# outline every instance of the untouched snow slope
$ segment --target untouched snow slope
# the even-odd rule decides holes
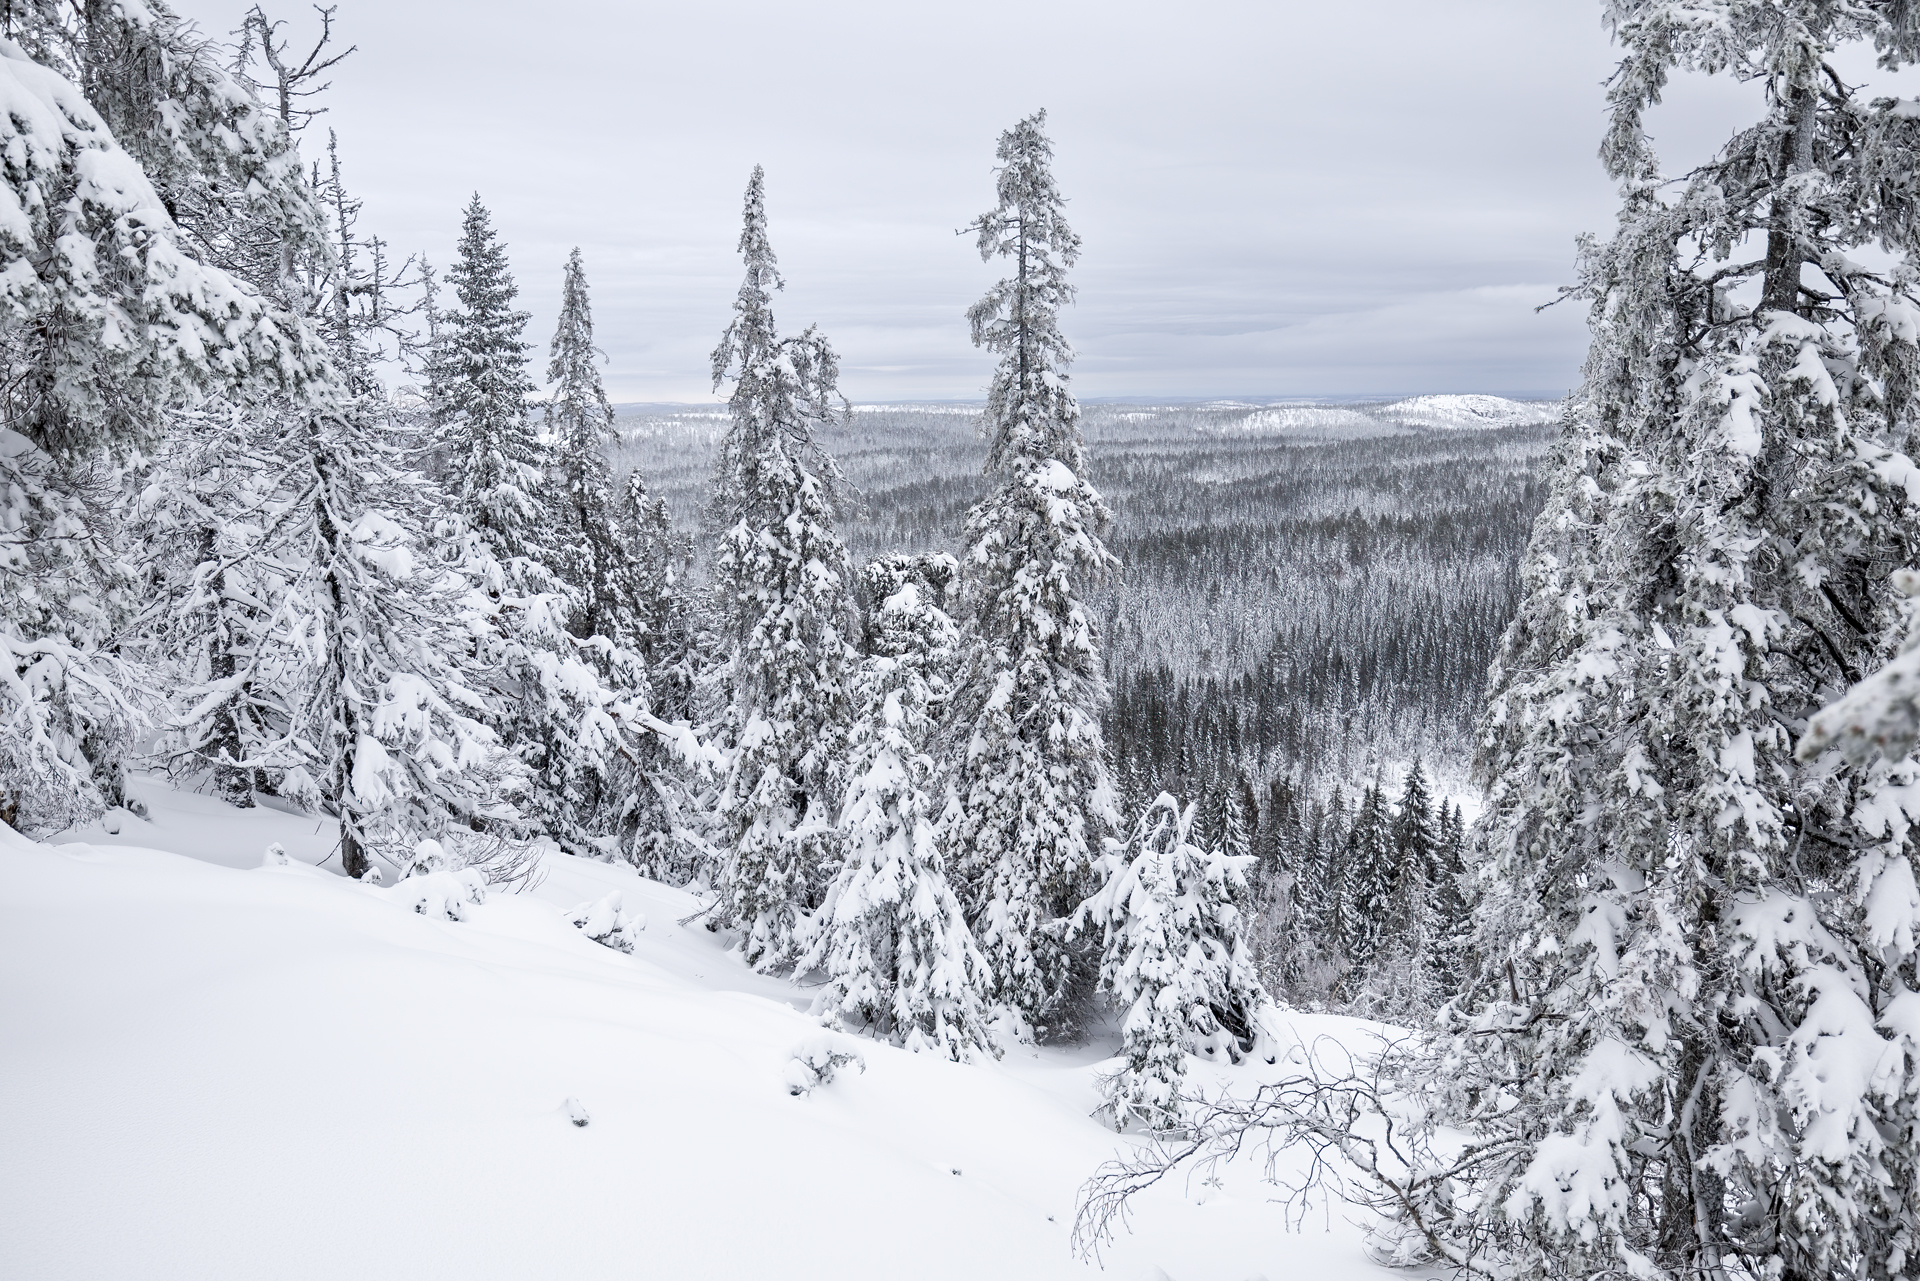
[[[1424,426],[1462,428],[1501,427],[1552,422],[1558,413],[1558,402],[1526,402],[1485,395],[1466,394],[1418,396],[1387,405],[1375,411],[1380,418]]]
[[[226,807],[146,785],[156,824],[117,815],[90,843],[35,845],[0,825],[0,1274],[11,1281],[564,1278],[1171,1278],[1176,1281],[1409,1276],[1370,1266],[1341,1210],[1315,1211],[1297,1233],[1250,1168],[1230,1170],[1220,1187],[1170,1183],[1145,1196],[1100,1270],[1072,1256],[1069,1240],[1078,1185],[1105,1159],[1132,1142],[1091,1121],[1102,1050],[1018,1050],[999,1065],[958,1066],[848,1037],[867,1064],[798,1097],[784,1083],[795,1050],[823,1034],[804,1014],[805,992],[747,971],[705,929],[678,925],[700,902],[619,867],[553,856],[549,879],[533,894],[493,895],[460,923],[416,915],[392,894],[304,866],[329,844],[311,818]],[[631,957],[593,943],[564,921],[563,911],[616,887],[647,924]],[[1366,1025],[1297,1015],[1295,1035],[1363,1038]],[[1194,1064],[1208,1085],[1253,1088],[1253,1072]],[[268,839],[295,853],[292,866],[249,868]],[[207,853],[208,860],[127,845],[146,836]],[[570,1124],[571,1099],[591,1124]]]

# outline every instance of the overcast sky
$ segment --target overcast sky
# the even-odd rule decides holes
[[[466,198],[478,189],[507,242],[543,373],[564,258],[574,244],[585,254],[609,391],[616,400],[709,400],[707,361],[740,278],[735,250],[741,193],[754,163],[766,165],[771,234],[789,287],[775,310],[784,330],[818,321],[842,355],[845,392],[862,400],[979,397],[990,362],[969,344],[963,312],[997,274],[956,231],[992,203],[993,147],[1001,129],[1044,107],[1071,220],[1084,239],[1077,304],[1065,317],[1080,395],[1144,397],[1563,391],[1577,379],[1584,317],[1575,305],[1535,314],[1571,276],[1574,235],[1610,228],[1614,197],[1593,156],[1602,127],[1603,81],[1614,60],[1593,4],[1572,0],[1259,0],[1253,3],[1018,0],[941,5],[843,0],[619,3],[608,0],[340,0],[338,32],[360,50],[335,74],[330,111],[302,144],[315,156],[336,128],[350,185],[367,204],[362,228],[446,265]],[[191,0],[179,6],[211,33],[237,26],[241,0]],[[280,7],[297,39],[314,30],[310,10]]]

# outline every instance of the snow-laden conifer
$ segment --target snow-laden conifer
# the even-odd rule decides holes
[[[286,645],[291,618],[287,595],[299,582],[312,536],[305,499],[311,473],[302,413],[293,398],[282,395],[179,413],[144,485],[133,535],[147,547],[147,576],[169,602],[165,617],[150,635],[174,693],[164,746],[171,769],[210,769],[215,793],[234,805],[249,806],[257,786],[303,806],[316,799],[313,753],[294,712],[313,674],[305,649]],[[380,240],[357,234],[360,203],[347,193],[336,137],[329,134],[325,176],[311,192],[327,234],[317,242],[300,219],[289,230],[255,212],[222,234],[249,251],[235,257],[248,282],[291,318],[307,318],[331,360],[333,380],[346,397],[366,398],[380,414],[381,389],[373,368],[395,341],[395,291],[411,286],[405,263],[397,276],[388,269]],[[322,65],[325,36],[305,65]],[[284,104],[299,86],[284,82],[277,96]],[[221,239],[202,225],[202,239]]]
[[[1888,579],[1915,545],[1920,472],[1905,452],[1915,427],[1920,318],[1911,263],[1920,211],[1908,178],[1920,160],[1920,110],[1856,90],[1839,68],[1852,47],[1872,48],[1889,71],[1920,58],[1920,15],[1909,4],[1658,0],[1602,8],[1625,57],[1610,84],[1611,125],[1601,155],[1623,193],[1615,238],[1583,245],[1579,294],[1589,301],[1593,342],[1523,572],[1526,594],[1491,676],[1480,764],[1490,800],[1478,832],[1472,972],[1435,1039],[1387,1071],[1432,1128],[1407,1133],[1408,1167],[1374,1171],[1398,1225],[1397,1257],[1439,1254],[1452,1266],[1516,1281],[1574,1276],[1831,1278],[1912,1276],[1920,1234],[1920,1020],[1920,909],[1909,843],[1916,767],[1909,756],[1844,755],[1850,723],[1871,740],[1878,702],[1839,702],[1794,751],[1801,728],[1898,649],[1903,622]],[[1663,180],[1643,120],[1676,69],[1742,77],[1764,89],[1762,114],[1681,181]],[[1304,1136],[1334,1103],[1319,1095],[1285,1123]]]
[[[959,820],[953,839],[969,890],[975,933],[995,972],[1000,997],[1041,1031],[1062,1030],[1075,984],[1065,919],[1090,889],[1093,862],[1117,817],[1104,761],[1101,716],[1108,699],[1095,624],[1080,595],[1092,579],[1117,563],[1100,540],[1110,514],[1088,481],[1079,412],[1066,378],[1072,352],[1058,326],[1058,311],[1074,297],[1066,276],[1081,243],[1064,218],[1064,202],[1050,170],[1052,150],[1039,112],[1004,133],[998,144],[997,205],[972,224],[983,259],[1008,258],[1013,271],[968,312],[974,341],[1000,357],[987,393],[989,495],[968,513],[965,561],[972,611],[967,667],[957,707]]]
[[[421,481],[400,472],[365,403],[349,402],[338,409],[313,411],[306,424],[305,453],[312,473],[307,501],[308,576],[295,598],[295,641],[306,648],[316,671],[295,714],[317,759],[319,793],[338,816],[343,868],[357,878],[371,866],[370,849],[377,841],[405,847],[415,834],[444,832],[449,820],[515,824],[526,785],[524,766],[504,749],[485,719],[486,705],[475,684],[485,673],[474,665],[455,620],[465,584],[419,553],[415,535],[390,513],[395,489]]]
[[[729,325],[712,357],[715,387],[732,380],[731,423],[717,460],[711,509],[721,537],[713,560],[711,600],[727,651],[725,725],[731,753],[717,808],[722,825],[718,923],[739,929],[747,962],[763,968],[792,961],[800,912],[814,905],[838,861],[835,813],[844,785],[845,736],[851,720],[852,630],[851,562],[833,524],[840,474],[814,438],[814,427],[841,412],[837,359],[826,339],[811,327],[796,337],[778,337],[771,306],[772,293],[783,287],[767,232],[763,172],[756,166],[746,192],[739,248],[746,270]]]
[[[1194,812],[1163,792],[1145,812],[1105,886],[1081,908],[1079,919],[1103,931],[1100,983],[1123,1013],[1122,1068],[1107,1084],[1107,1105],[1117,1126],[1137,1121],[1157,1129],[1178,1124],[1186,1055],[1195,1053],[1216,1061],[1237,1061],[1259,1036],[1259,1008],[1267,1002],[1245,945],[1243,921],[1234,899],[1246,891],[1245,870],[1251,858],[1204,850],[1190,841]]]
[[[440,315],[430,367],[429,402],[449,498],[434,532],[445,562],[471,585],[463,607],[479,658],[487,669],[488,722],[532,772],[532,822],[573,853],[602,854],[626,812],[623,741],[645,704],[645,678],[632,656],[611,647],[580,642],[567,627],[578,612],[576,595],[556,572],[556,516],[565,507],[545,501],[545,459],[530,400],[533,385],[527,370],[526,313],[516,310],[517,287],[489,213],[476,194],[465,211],[455,259],[447,273],[457,305]],[[592,355],[575,351],[574,374]],[[573,300],[584,310],[584,290]]]
[[[264,393],[303,389],[325,374],[317,352],[256,290],[188,251],[165,199],[75,81],[95,86],[142,154],[166,154],[178,175],[200,166],[205,191],[238,191],[265,204],[298,194],[298,165],[278,124],[194,48],[176,19],[127,6],[90,6],[71,12],[45,5],[17,15],[12,32],[24,42],[0,47],[0,142],[9,158],[4,179],[13,213],[0,237],[0,359],[7,361],[7,411],[0,433],[0,814],[29,828],[54,828],[124,799],[125,760],[152,698],[125,631],[140,606],[118,513],[125,500],[124,449],[155,438],[168,406],[190,389]],[[129,49],[160,70],[122,85],[97,72]],[[140,96],[141,110],[120,112],[131,94]]]
[[[280,527],[293,537],[283,563],[297,568],[243,674],[274,689],[287,706],[288,738],[307,762],[289,773],[308,781],[321,807],[338,818],[342,869],[358,878],[373,868],[376,854],[404,866],[416,845],[488,825],[518,829],[530,788],[528,771],[491,726],[485,692],[493,673],[474,641],[472,583],[445,562],[431,528],[436,490],[407,460],[403,427],[373,370],[395,339],[390,277],[373,238],[362,244],[354,231],[360,205],[346,190],[336,142],[330,136],[328,177],[317,194],[325,203],[332,250],[291,259],[306,285],[288,296],[310,306],[306,322],[323,337],[333,359],[334,383],[326,395],[282,404],[262,420],[280,433],[299,493]],[[253,764],[274,765],[275,757],[262,752]],[[191,725],[198,708],[179,717]]]
[[[627,552],[618,534],[606,448],[615,438],[614,415],[600,376],[587,283],[580,250],[571,251],[564,272],[560,315],[550,347],[549,392],[545,407],[546,429],[562,488],[561,501],[553,506],[560,528],[554,540],[559,572],[575,593],[574,624],[579,635],[615,638],[624,630],[616,620],[612,586]]]
[[[481,540],[507,581],[484,584],[491,594],[545,584],[548,528],[540,495],[544,470],[531,404],[534,387],[527,369],[526,313],[515,308],[517,291],[503,245],[493,227],[490,213],[475,193],[465,210],[455,258],[446,275],[458,304],[442,317],[430,392],[440,448],[459,517]]]
[[[1337,906],[1338,944],[1354,972],[1342,982],[1342,994],[1350,999],[1362,989],[1375,957],[1393,924],[1391,913],[1397,866],[1388,804],[1378,781],[1365,789],[1347,830],[1340,863],[1342,878]]]
[[[862,573],[874,605],[869,656],[857,677],[858,711],[851,736],[847,791],[839,817],[844,863],[802,930],[806,949],[796,969],[825,971],[827,979],[814,1007],[837,1026],[871,1030],[913,1050],[929,1049],[958,1061],[998,1053],[989,1030],[992,979],[947,878],[938,824],[945,791],[942,773],[928,749],[936,720],[949,694],[959,631],[942,605],[958,577],[954,558],[893,556],[867,564]]]
[[[1416,760],[1407,777],[1389,828],[1391,875],[1387,903],[1359,1001],[1372,1012],[1391,1021],[1410,1022],[1424,1018],[1438,1002],[1437,969],[1434,953],[1439,937],[1438,915],[1439,835],[1424,770]]]

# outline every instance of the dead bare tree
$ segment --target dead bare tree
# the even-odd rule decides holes
[[[270,84],[256,86],[272,91],[279,116],[291,132],[298,132],[328,108],[299,106],[301,102],[327,92],[331,82],[312,83],[357,50],[357,44],[328,57],[326,50],[333,39],[332,22],[338,6],[313,6],[320,18],[322,28],[316,41],[304,56],[290,54],[288,41],[279,34],[286,21],[270,19],[260,5],[253,6],[244,17],[242,27],[235,33],[239,38],[234,69],[252,81],[249,71],[255,51],[274,75]]]

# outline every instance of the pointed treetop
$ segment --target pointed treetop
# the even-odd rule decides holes
[[[778,341],[769,292],[785,288],[769,238],[765,208],[763,167],[756,165],[745,193],[742,230],[737,246],[747,270],[733,305],[734,318],[711,357],[715,390],[734,372],[744,378],[748,370],[771,353]]]
[[[550,361],[547,378],[557,388],[547,410],[550,422],[561,405],[569,407],[578,399],[584,411],[599,410],[611,431],[611,412],[598,375],[597,361],[605,356],[595,345],[589,292],[581,250],[573,247],[564,269],[560,317],[550,347]]]
[[[784,288],[784,282],[777,269],[777,259],[770,242],[765,207],[763,166],[756,164],[745,193],[743,227],[736,247],[747,267],[746,288],[780,290]]]
[[[996,158],[1003,163],[997,171],[996,192],[1000,207],[977,218],[968,229],[978,232],[978,245],[983,261],[1041,247],[1057,254],[1063,267],[1076,263],[1081,242],[1064,219],[1064,199],[1052,174],[1053,147],[1043,130],[1047,115],[1043,108],[1003,133],[996,148]],[[1058,303],[1072,302],[1073,289],[1061,282]]]

